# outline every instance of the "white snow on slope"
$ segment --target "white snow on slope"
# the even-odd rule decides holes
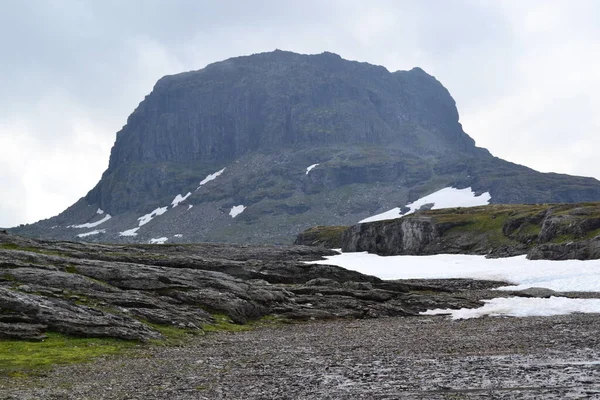
[[[173,208],[174,208],[180,204],[178,203],[180,203],[187,199],[191,194],[191,192],[189,192],[184,196],[183,196],[180,194],[177,195],[173,200],[171,204]]]
[[[95,222],[82,224],[78,225],[71,225],[67,227],[69,228],[79,228],[77,229],[86,228],[93,228],[111,219],[111,215],[110,214],[106,214],[101,220]]]
[[[192,207],[193,209],[193,205],[188,205],[188,212]]]
[[[310,166],[306,168],[306,175],[308,175],[310,171],[319,165],[318,163],[316,164],[310,165]]]
[[[119,233],[120,236],[130,236],[132,237],[137,236],[137,231],[141,228],[137,227]]]
[[[96,230],[84,233],[82,233],[75,236],[79,237],[86,237],[96,235],[101,233],[105,233],[105,230],[103,229],[99,230]]]
[[[546,260],[527,260],[525,256],[494,259],[487,259],[483,256],[467,255],[399,256],[381,256],[364,253],[344,253],[329,257],[323,261],[317,261],[312,263],[335,265],[384,279],[408,279],[463,278],[500,280],[513,283],[498,290],[520,290],[532,287],[541,287],[564,292],[600,292],[600,260],[581,261],[577,260],[556,261]],[[573,302],[569,301],[543,299],[538,302],[531,299],[515,300],[497,300],[476,311],[464,311],[465,315],[475,315],[491,314],[514,315],[521,312],[530,315],[541,315],[536,313],[570,313],[576,307],[581,307],[576,311],[600,313],[600,301]]]
[[[375,215],[359,221],[359,223],[371,222],[383,220],[399,218],[403,216],[411,214],[418,210],[423,206],[427,204],[433,204],[432,209],[437,209],[457,207],[469,207],[487,205],[491,199],[489,192],[485,192],[477,197],[470,187],[462,189],[458,189],[450,187],[446,187],[438,191],[426,196],[406,205],[410,209],[406,213],[402,214],[399,207],[392,209],[380,214]]]
[[[236,205],[238,206],[233,206],[230,211],[229,214],[232,218],[234,218],[236,217],[244,211],[246,207],[243,205]]]
[[[100,208],[98,208],[96,212],[96,213],[100,215],[104,214],[104,211]]]
[[[215,179],[223,173],[226,169],[226,167],[212,174],[210,174],[199,183],[199,186],[197,190],[202,186],[211,181]]]
[[[500,297],[489,300],[484,300],[485,304],[483,307],[476,309],[468,309],[464,308],[459,310],[443,309],[428,310],[419,314],[424,315],[450,314],[454,320],[476,318],[486,315],[495,316],[512,316],[516,317],[537,316],[548,316],[569,314],[574,312],[585,313],[600,313],[600,299],[577,299],[561,297],[539,298],[532,298],[514,297],[504,298]]]
[[[138,218],[139,223],[138,227],[127,230],[119,233],[120,236],[137,236],[137,231],[144,225],[150,222],[154,218],[163,214],[167,212],[168,206],[160,207],[154,210],[150,213]]]
[[[184,236],[181,234],[174,234],[173,236],[176,238],[181,238]]]
[[[139,227],[140,227],[146,224],[156,217],[161,215],[167,212],[168,207],[166,206],[164,207],[160,207],[154,210],[150,213],[138,218],[139,222]]]
[[[166,237],[161,237],[159,238],[154,238],[150,239],[149,244],[164,244],[169,239]]]
[[[510,258],[487,259],[483,256],[473,255],[450,255],[446,254],[427,256],[380,256],[364,252],[360,253],[344,253],[333,256],[328,256],[326,260],[313,263],[335,265],[384,279],[414,279],[457,278],[487,279],[511,282],[513,285],[502,287],[503,290],[520,290],[532,287],[542,287],[558,291],[600,291],[600,260],[581,261],[577,260],[556,261],[546,260],[527,260],[524,255]]]

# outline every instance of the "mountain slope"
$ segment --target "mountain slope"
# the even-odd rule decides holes
[[[492,157],[487,150],[476,147],[474,141],[462,130],[454,100],[440,82],[419,68],[391,73],[382,67],[342,59],[334,54],[306,55],[277,51],[232,59],[210,65],[201,70],[163,77],[135,110],[117,136],[108,167],[99,183],[83,198],[56,217],[14,230],[18,233],[35,236],[96,241],[183,242],[205,241],[291,243],[297,233],[313,225],[350,225],[372,215],[395,208],[445,187],[472,188],[476,194],[490,193],[492,203],[582,202],[600,199],[600,182],[594,179],[542,173]]]

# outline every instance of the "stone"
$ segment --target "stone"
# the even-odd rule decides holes
[[[426,296],[414,296],[402,282],[389,282],[334,266],[306,263],[336,253],[329,250],[302,246],[247,246],[216,244],[203,244],[182,246],[104,245],[36,240],[10,235],[0,235],[0,338],[40,340],[49,330],[75,336],[115,338],[146,341],[162,336],[148,323],[199,329],[215,322],[214,314],[225,315],[235,323],[241,324],[270,315],[293,319],[347,318],[372,318],[407,315],[414,316],[430,307],[478,307],[480,302],[451,296],[440,290]]]

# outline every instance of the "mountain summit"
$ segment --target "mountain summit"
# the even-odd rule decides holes
[[[158,243],[211,241],[269,243],[290,243],[297,233],[313,225],[349,225],[397,207],[399,215],[420,199],[444,189],[443,193],[464,190],[490,203],[529,203],[600,201],[600,182],[594,179],[542,173],[494,157],[486,150],[475,146],[475,142],[462,129],[454,100],[441,83],[421,69],[391,72],[380,66],[345,60],[335,54],[304,55],[278,51],[234,58],[208,65],[205,69],[163,77],[130,116],[112,148],[109,165],[98,184],[83,198],[56,217],[14,229],[18,233],[44,237],[110,242],[129,241]]]

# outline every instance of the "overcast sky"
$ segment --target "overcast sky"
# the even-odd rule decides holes
[[[421,67],[442,82],[455,99],[465,131],[495,155],[545,172],[552,171],[600,178],[600,20],[600,0],[419,0],[409,1],[391,0],[213,1],[191,0],[8,0],[2,3],[0,27],[0,227],[28,223],[56,215],[88,192],[95,185],[106,168],[116,132],[124,125],[128,116],[161,76],[202,68],[209,63],[235,56],[280,49],[303,53],[335,52],[343,57],[385,66],[390,71]]]

